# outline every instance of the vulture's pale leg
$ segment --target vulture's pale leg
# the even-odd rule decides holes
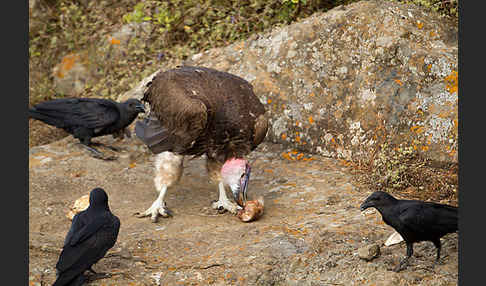
[[[212,203],[212,207],[215,209],[221,209],[221,208],[225,209],[234,214],[238,211],[241,207],[232,202],[227,198],[225,188],[223,182],[220,181],[218,185],[219,189],[219,200]]]
[[[206,161],[206,166],[211,183],[218,183],[219,197],[218,201],[213,201],[212,206],[213,209],[223,210],[227,210],[232,213],[236,213],[240,207],[233,203],[227,198],[224,184],[221,176],[221,172],[222,164],[212,158],[208,157]]]
[[[151,216],[152,222],[156,222],[159,215],[163,217],[168,217],[172,215],[167,208],[164,199],[167,189],[178,182],[182,174],[182,170],[183,156],[177,155],[171,152],[163,152],[155,156],[155,173],[154,184],[156,189],[159,194],[157,198],[145,212],[136,214],[139,217]]]

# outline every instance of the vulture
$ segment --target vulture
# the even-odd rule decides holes
[[[96,273],[92,268],[94,264],[104,257],[108,250],[114,246],[118,236],[120,226],[120,222],[119,218],[111,213],[108,204],[108,197],[105,191],[100,188],[95,188],[90,192],[89,201],[90,205],[87,209],[75,215],[73,218],[71,226],[66,236],[62,250],[56,266],[57,274],[57,278],[53,286],[72,285],[81,285],[87,280],[83,273],[87,270]]]
[[[136,122],[135,133],[155,155],[155,171],[154,186],[159,195],[150,207],[142,213],[137,213],[138,218],[150,216],[152,221],[156,222],[159,215],[166,217],[171,216],[164,199],[167,189],[175,185],[181,177],[183,165],[183,157],[187,155],[195,157],[206,154],[206,168],[211,181],[218,184],[219,199],[211,204],[214,209],[236,213],[245,204],[251,168],[245,157],[264,140],[268,127],[268,122],[263,105],[254,93],[251,84],[239,77],[232,74],[204,67],[184,66],[158,73],[148,85],[142,100],[149,103],[151,110],[147,117]],[[225,194],[226,187],[230,188],[236,204],[230,201]]]
[[[398,272],[404,268],[413,253],[413,243],[424,241],[431,241],[435,246],[437,250],[436,263],[439,262],[440,257],[441,243],[440,238],[449,233],[457,232],[458,228],[458,208],[453,206],[443,204],[413,200],[398,200],[388,193],[380,191],[376,191],[369,196],[360,206],[361,211],[371,207],[376,208],[380,213],[384,222],[395,229],[403,238],[406,243],[407,248],[406,253],[406,258],[401,261],[394,271]]]
[[[29,109],[29,117],[64,130],[78,139],[82,145],[89,150],[94,157],[101,159],[106,159],[103,153],[91,146],[103,145],[117,152],[117,148],[99,143],[92,142],[90,138],[111,134],[115,137],[123,138],[125,135],[130,136],[130,132],[125,128],[133,122],[139,113],[146,112],[143,103],[136,99],[130,99],[124,102],[119,103],[109,99],[93,98],[62,98],[42,102],[30,108]]]

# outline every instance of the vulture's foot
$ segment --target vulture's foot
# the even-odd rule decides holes
[[[117,156],[111,155],[106,155],[93,147],[87,146],[89,145],[79,144],[82,146],[90,152],[90,155],[94,158],[109,161],[116,160],[117,158]]]
[[[243,209],[242,208],[234,203],[233,203],[228,200],[219,200],[217,201],[213,201],[212,206],[213,209],[217,209],[220,213],[224,212],[224,210],[226,210],[233,214],[236,214],[239,209]]]
[[[139,218],[143,218],[149,216],[151,217],[151,221],[155,223],[157,222],[158,218],[158,216],[161,216],[165,218],[174,216],[173,215],[173,213],[167,207],[165,203],[157,203],[157,201],[155,201],[150,208],[148,208],[145,212],[141,213],[135,213],[135,216]]]

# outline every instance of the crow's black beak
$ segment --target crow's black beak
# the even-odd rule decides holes
[[[372,207],[372,204],[367,201],[363,202],[360,206],[360,211],[363,211],[370,207]]]
[[[138,103],[136,106],[136,111],[143,113],[145,113],[145,107],[143,103]]]

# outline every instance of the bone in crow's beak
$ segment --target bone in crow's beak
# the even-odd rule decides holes
[[[235,191],[233,191],[233,195],[235,200],[239,206],[244,207],[247,200],[247,191],[249,183],[251,168],[249,165],[246,165],[246,169],[244,174],[241,176],[240,180],[240,184],[238,188],[237,187]]]

